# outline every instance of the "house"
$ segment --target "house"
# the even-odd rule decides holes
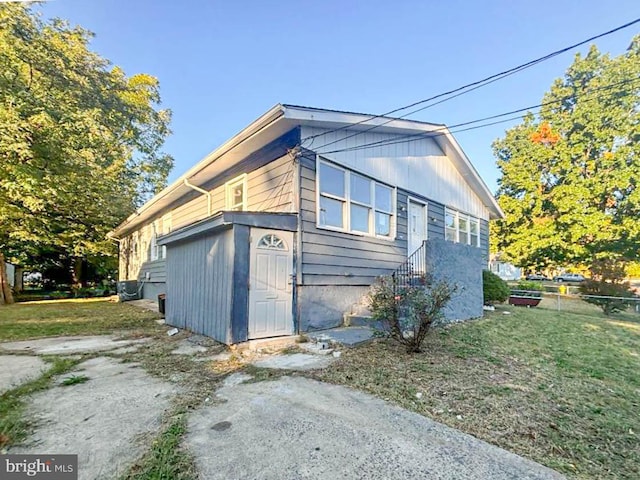
[[[489,266],[489,270],[497,275],[501,278],[506,281],[517,280],[521,279],[523,275],[521,268],[514,265],[501,259],[500,254],[495,254],[490,256]]]
[[[5,267],[6,277],[10,286],[14,292],[22,292],[23,288],[23,275],[24,271],[22,267],[5,261]]]
[[[292,334],[341,325],[345,314],[356,311],[374,280],[412,262],[410,270],[416,270],[417,257],[432,274],[457,282],[463,287],[446,315],[453,321],[482,315],[481,269],[488,264],[488,221],[504,216],[495,199],[445,125],[289,105],[276,105],[142,206],[109,235],[120,242],[120,281],[129,282],[129,297],[139,293],[150,300],[166,293],[166,323],[198,332],[230,344],[250,339]]]

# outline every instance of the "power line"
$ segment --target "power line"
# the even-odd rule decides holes
[[[367,118],[356,123],[333,129],[318,134],[305,137],[302,141],[313,140],[316,138],[339,131],[380,118],[447,96],[458,93],[458,95],[456,95],[397,118],[402,118],[435,105],[482,87],[523,70],[528,68],[597,39],[604,37],[629,27],[640,22],[640,17],[634,20],[602,33],[588,38],[582,41],[509,69],[473,82],[439,94],[390,111],[379,115],[372,115]],[[354,133],[350,136],[355,136],[381,126],[395,119],[391,119],[382,124],[373,126],[370,129]]]
[[[445,135],[448,133],[457,133],[486,127],[518,119],[524,116],[520,115],[498,121],[474,126],[462,129],[457,128],[473,124],[528,111],[538,108],[560,103],[575,97],[575,95],[570,95],[558,99],[545,102],[539,104],[465,122],[437,128],[428,132],[422,132],[415,134],[408,134],[392,139],[377,141],[351,147],[324,152],[320,151],[322,147],[315,149],[320,155],[338,153],[346,151],[352,151],[377,146],[383,146],[410,142],[419,140],[425,138],[431,138]],[[609,90],[618,86],[640,82],[640,79],[631,79],[599,87],[588,92],[590,94],[600,91]],[[606,95],[593,98],[588,98],[583,101],[591,101],[606,98],[613,95]],[[587,95],[576,96],[580,98]]]

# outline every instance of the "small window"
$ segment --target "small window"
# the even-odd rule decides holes
[[[460,243],[469,244],[469,219],[467,215],[459,214],[458,220],[459,240]]]
[[[267,234],[262,237],[259,241],[257,245],[258,248],[268,249],[283,250],[287,250],[285,242],[275,234]]]
[[[457,212],[453,211],[449,209],[446,209],[445,220],[445,234],[446,240],[456,242],[458,241],[457,232]]]
[[[320,225],[329,226],[340,228],[344,228],[344,202],[323,196],[320,199]]]
[[[321,162],[320,167],[320,187],[321,193],[331,195],[342,198],[345,198],[345,172],[342,170]]]
[[[230,181],[225,184],[226,196],[226,210],[233,211],[246,211],[246,173]]]
[[[470,245],[476,247],[480,247],[480,235],[479,237],[480,225],[478,219],[469,215],[461,213],[452,209],[446,208],[445,213],[445,237],[448,241],[457,242]]]
[[[392,189],[386,186],[379,184],[375,184],[375,196],[376,214],[375,231],[376,235],[389,236],[391,235],[391,219],[393,214],[392,210],[393,206]]]
[[[476,220],[472,220],[470,223],[470,245],[475,246],[479,247],[480,246],[479,241],[479,222]]]
[[[149,259],[152,261],[158,260],[160,257],[162,248],[157,245],[157,237],[161,229],[161,225],[159,228],[158,223],[161,221],[155,221],[149,226],[150,232]]]

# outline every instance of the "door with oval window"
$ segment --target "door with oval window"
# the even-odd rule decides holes
[[[293,233],[282,231],[251,228],[251,235],[249,289],[249,303],[248,338],[252,339],[286,335],[291,335],[293,331],[292,302]]]

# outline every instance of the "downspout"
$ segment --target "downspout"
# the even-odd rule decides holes
[[[210,192],[190,183],[186,177],[183,181],[184,185],[194,190],[207,196],[207,206],[208,216],[211,216],[212,208],[212,196],[211,192]]]

